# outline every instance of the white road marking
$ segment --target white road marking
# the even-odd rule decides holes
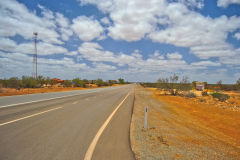
[[[42,114],[55,110],[62,108],[63,107],[59,107],[51,109],[45,111],[34,114],[27,116],[17,119],[6,122],[0,124],[0,126],[4,126],[4,125],[19,121],[25,119],[29,118]]]
[[[101,135],[108,124],[114,115],[123,103],[127,98],[129,96],[130,92],[126,95],[126,96],[121,102],[110,115],[106,120],[98,131],[91,143],[85,155],[84,160],[91,160],[92,156],[93,153],[97,143]]]
[[[13,104],[2,106],[0,106],[0,108],[4,108],[9,107],[20,105],[33,103],[38,102],[40,102],[50,100],[57,99],[61,98],[74,96],[77,95],[85,94],[97,92],[99,91],[91,91],[93,92],[81,93],[70,95],[63,96],[57,97],[46,99],[39,100],[26,102],[21,103]]]

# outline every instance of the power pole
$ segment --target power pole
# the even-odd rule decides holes
[[[33,69],[32,76],[35,80],[37,77],[37,37],[38,33],[36,32],[33,33],[34,37],[34,47],[33,62]]]

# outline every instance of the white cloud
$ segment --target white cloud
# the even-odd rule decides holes
[[[231,4],[240,4],[240,1],[238,0],[218,0],[217,2],[217,6],[220,7],[226,8],[227,7]]]
[[[4,37],[8,37],[18,35],[22,36],[23,38],[27,40],[31,40],[33,37],[33,32],[37,32],[39,33],[38,37],[39,39],[48,43],[62,44],[63,42],[59,39],[60,35],[55,31],[56,28],[55,21],[51,19],[52,17],[52,12],[48,10],[45,10],[41,13],[43,13],[43,17],[39,17],[34,13],[30,11],[22,4],[16,1],[10,0],[6,0],[4,1],[0,1],[1,10],[0,11],[0,18],[1,16],[0,23],[0,36]]]
[[[90,71],[94,71],[93,69],[88,66],[84,63],[77,63],[71,58],[67,58],[65,57],[60,59],[38,58],[38,71],[39,75],[62,78],[67,79],[72,79],[74,75],[80,75],[86,71],[86,72]],[[0,51],[0,66],[2,65],[5,67],[0,67],[1,76],[4,77],[11,77],[16,76],[20,77],[23,75],[28,75],[30,76],[32,72],[32,56],[30,56],[25,54],[14,52],[16,53],[5,53]],[[55,71],[57,70],[58,72]]]
[[[200,61],[198,62],[194,62],[190,64],[193,66],[201,66],[205,67],[212,66],[218,66],[222,65],[218,62],[206,61]]]
[[[199,9],[202,9],[204,6],[204,0],[177,0],[181,3],[182,3],[191,8],[195,8],[195,7]]]
[[[78,51],[71,51],[65,54],[71,56],[76,56],[78,53]]]
[[[114,54],[114,53],[108,51],[104,51],[102,47],[97,43],[89,42],[84,42],[78,49],[78,50],[82,57],[88,60],[96,62],[100,61],[102,62],[106,61],[104,62],[111,62],[115,61]]]
[[[61,38],[65,41],[69,40],[69,37],[72,36],[73,32],[70,27],[70,25],[69,21],[64,15],[60,13],[56,13],[56,21],[59,26],[58,29],[61,34]]]
[[[108,25],[112,24],[111,23],[110,20],[106,17],[105,17],[100,20],[103,24]]]
[[[74,31],[79,37],[81,40],[86,41],[90,41],[101,36],[101,34],[104,30],[102,26],[100,25],[98,21],[88,17],[84,16],[80,16],[74,19],[73,18],[73,23],[71,27]]]
[[[47,19],[54,19],[55,18],[54,13],[50,10],[41,5],[38,4],[38,8],[39,8],[43,11],[41,13],[43,16],[44,17]]]
[[[130,55],[124,54],[125,53],[113,54],[115,53],[109,51],[105,51],[99,44],[91,42],[85,42],[78,48],[79,54],[80,52],[81,57],[93,62],[110,62],[115,64],[119,66],[128,66],[128,69],[137,72],[150,72],[155,71],[153,72],[159,71],[178,70],[185,69],[189,66],[187,64],[184,60],[180,59],[183,57],[178,53],[171,53],[167,54],[168,59],[166,59],[157,52],[154,53],[155,56],[150,55],[150,57],[145,60],[143,58],[141,54],[137,50]]]
[[[234,34],[234,37],[238,40],[240,40],[240,32],[238,32]]]
[[[111,65],[109,65],[102,63],[94,63],[95,68],[93,69],[97,72],[107,72],[116,70],[116,67]]]
[[[69,27],[69,20],[65,17],[64,16],[64,15],[60,13],[56,13],[56,21],[60,26],[65,28]]]
[[[168,59],[172,59],[175,60],[173,59],[179,60],[177,59],[182,59],[182,55],[178,53],[168,53],[167,55]]]
[[[202,59],[207,59],[213,57],[227,57],[236,55],[236,49],[228,43],[226,41],[229,33],[233,32],[240,28],[240,18],[235,16],[229,17],[225,16],[217,17],[218,18],[205,17],[199,13],[190,8],[195,7],[201,9],[204,5],[204,0],[176,0],[178,1],[152,0],[148,1],[142,0],[123,1],[111,0],[103,1],[105,0],[79,0],[82,5],[91,4],[95,5],[103,12],[109,14],[109,18],[112,20],[113,24],[108,27],[108,35],[114,39],[118,40],[137,41],[145,38],[149,38],[156,42],[171,44],[177,46],[189,48],[192,53]],[[222,50],[222,46],[224,46],[224,50]],[[208,50],[205,49],[207,46]]]
[[[17,44],[12,40],[8,38],[1,38],[0,36],[0,49],[6,52],[18,52],[28,54],[33,54],[34,52],[34,47],[33,42],[31,43],[23,43]],[[68,52],[67,49],[61,46],[50,44],[52,43],[39,42],[37,45],[37,51],[39,55],[43,55],[58,54],[64,54]]]
[[[192,53],[200,58],[205,59],[212,57],[232,56],[237,53],[234,48],[229,44],[226,41],[229,32],[232,32],[240,27],[240,18],[234,16],[229,18],[223,16],[214,19],[209,17],[205,17],[195,12],[189,10],[183,5],[176,3],[172,3],[168,5],[165,11],[170,23],[169,23],[165,29],[157,30],[151,33],[149,36],[153,41],[164,43],[172,44],[178,46],[185,47],[189,47]]]
[[[156,16],[161,16],[158,14],[163,8],[164,10],[165,2],[164,0],[157,1],[155,0],[144,1],[146,0],[134,0],[130,1],[122,0],[124,1],[110,0],[82,0],[80,1],[82,5],[87,4],[92,4],[96,5],[99,9],[105,13],[109,13],[109,16],[113,22],[113,25],[109,27],[109,34],[112,38],[117,39],[129,41],[135,41],[139,40],[145,36],[145,35],[153,30],[154,30],[157,19]]]

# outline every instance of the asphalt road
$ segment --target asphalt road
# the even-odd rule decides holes
[[[111,159],[111,160],[118,159],[130,160],[135,158],[130,148],[129,131],[134,98],[133,89],[133,85],[118,87],[113,87],[102,89],[87,90],[74,92],[64,92],[31,95],[25,96],[13,96],[0,99],[0,159],[7,160],[69,160],[78,160],[87,159],[86,153],[92,152],[90,159],[104,160]],[[101,136],[95,141],[97,136]],[[33,104],[29,102],[34,101]]]

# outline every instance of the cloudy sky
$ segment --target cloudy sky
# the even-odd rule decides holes
[[[212,83],[221,80],[225,83],[235,83],[240,76],[240,0],[119,0],[30,0],[0,0],[0,78],[6,78],[25,75],[32,76],[32,59],[34,51],[33,32],[38,32],[38,74],[45,76],[56,77],[64,79],[71,79],[77,77],[91,79],[103,78],[105,80],[123,78],[129,81],[145,81],[154,82],[159,78],[167,77],[175,73],[180,76],[188,76],[190,81],[197,80]]]

